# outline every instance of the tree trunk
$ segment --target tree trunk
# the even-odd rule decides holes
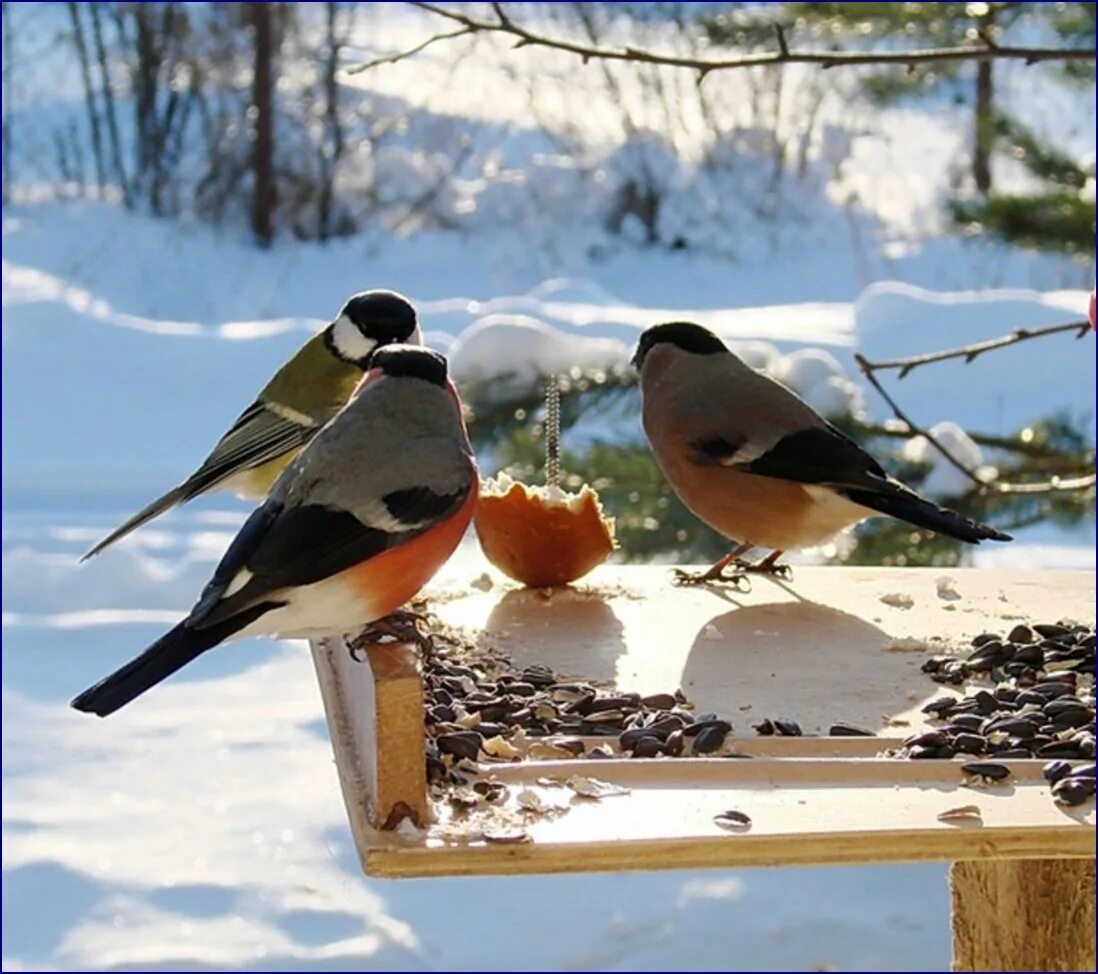
[[[256,2],[247,5],[252,19],[254,35],[254,63],[252,105],[255,118],[252,145],[253,195],[251,214],[252,231],[260,246],[269,247],[273,238],[273,213],[275,202],[273,163],[274,139],[273,102],[273,48],[271,2]]]
[[[995,124],[994,111],[993,60],[985,59],[977,62],[977,70],[974,115],[974,140],[972,164],[972,174],[976,189],[982,196],[987,196],[992,187],[991,160]],[[989,37],[994,28],[994,13],[990,8],[988,13],[980,17],[981,30]]]
[[[124,205],[128,208],[133,207],[133,198],[123,159],[115,105],[109,72],[108,59],[101,20],[101,6],[98,2],[89,4],[93,35],[96,51],[107,131],[115,177],[121,191]]]
[[[73,1],[66,4],[72,26],[74,43],[78,57],[84,91],[85,103],[90,132],[98,193],[102,198],[105,188],[105,174],[99,113],[97,109],[86,40],[78,4]]]
[[[9,202],[13,181],[13,122],[12,117],[14,93],[13,87],[14,73],[14,30],[11,20],[9,3],[4,1],[0,7],[2,15],[3,55],[3,89],[2,144],[2,199],[5,204]]]
[[[330,239],[332,231],[332,213],[334,198],[334,183],[339,160],[343,153],[344,143],[343,133],[339,116],[339,88],[337,77],[341,42],[337,29],[339,3],[329,1],[326,5],[326,38],[327,56],[324,67],[323,84],[325,95],[325,133],[318,150],[321,183],[318,204],[318,237],[322,242]]]

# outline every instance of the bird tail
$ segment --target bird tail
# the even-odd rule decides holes
[[[893,492],[881,492],[861,490],[849,490],[844,492],[849,499],[860,505],[907,522],[965,542],[976,543],[984,540],[1011,541],[1012,537],[989,526],[970,519],[927,500],[904,488],[899,488]]]
[[[104,538],[82,556],[79,561],[83,562],[97,554],[115,542],[172,507],[194,496],[185,483],[174,488],[152,502],[131,517]]]
[[[71,706],[77,710],[105,717],[116,711],[164,680],[225,638],[222,626],[208,629],[194,629],[181,622],[133,660],[80,694],[72,700]]]

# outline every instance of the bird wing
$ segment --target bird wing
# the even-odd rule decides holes
[[[805,484],[828,486],[840,490],[851,489],[890,490],[897,486],[878,463],[854,441],[829,423],[788,433],[766,448],[734,435],[716,434],[695,440],[691,445],[691,454],[695,464],[733,467],[742,472]]]
[[[829,425],[789,434],[752,460],[740,462],[736,458],[752,455],[751,443],[739,443],[722,436],[709,437],[691,445],[695,463],[733,467],[740,471],[802,484],[826,487],[856,504],[963,541],[974,543],[984,540],[1010,541],[1010,535],[923,498],[887,474],[874,459],[841,431]]]
[[[451,493],[437,493],[421,485],[385,494],[365,516],[318,503],[286,508],[280,501],[269,500],[251,515],[226,553],[187,621],[199,629],[219,623],[265,600],[277,604],[279,592],[320,582],[410,540],[450,517],[467,500],[471,484]]]
[[[283,473],[265,502],[251,515],[233,541],[189,617],[189,624],[199,627],[214,625],[262,601],[277,603],[288,591],[323,581],[409,541],[450,518],[468,498],[476,483],[476,469],[460,426],[460,416],[446,392],[424,383],[387,380],[361,392],[316,436]]]
[[[180,486],[188,498],[207,490],[242,470],[258,467],[304,445],[320,429],[312,418],[277,406],[262,399],[258,399],[241,414],[233,425],[222,437],[197,471]]]

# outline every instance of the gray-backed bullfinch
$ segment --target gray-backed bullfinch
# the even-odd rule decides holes
[[[473,515],[480,481],[461,413],[461,405],[442,356],[423,348],[396,344],[376,351],[363,382],[342,411],[319,432],[279,478],[266,500],[245,522],[187,617],[137,658],[73,699],[74,708],[106,717],[225,639],[257,635],[304,637],[349,633],[388,617],[417,594],[457,547]]]
[[[87,559],[165,511],[209,491],[231,490],[247,498],[263,498],[285,467],[311,438],[343,407],[362,378],[367,360],[377,347],[392,343],[423,344],[415,310],[408,300],[396,292],[378,289],[361,292],[348,299],[335,319],[308,341],[279,369],[248,408],[239,417],[193,474],[124,522],[83,556]]]
[[[693,323],[677,322],[652,326],[641,335],[633,361],[641,376],[644,430],[657,463],[683,503],[705,523],[738,546],[704,574],[680,574],[680,581],[738,580],[745,570],[788,575],[788,568],[777,563],[783,551],[818,545],[852,524],[882,513],[966,542],[1011,540],[1009,536],[928,501],[888,475],[868,453],[818,414],[791,390],[745,364],[713,333]],[[758,564],[746,564],[738,559],[757,546],[772,552]],[[733,574],[721,575],[731,562]]]

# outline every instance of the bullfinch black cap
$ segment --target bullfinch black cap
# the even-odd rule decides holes
[[[419,378],[440,386],[445,386],[448,372],[446,359],[440,354],[432,350],[418,346],[396,344],[379,347],[371,356],[368,366],[369,370],[378,369],[386,376]]]
[[[726,352],[727,348],[718,336],[702,326],[688,322],[672,322],[656,325],[646,330],[640,337],[636,351],[631,362],[638,370],[643,366],[644,358],[654,345],[661,343],[670,343],[687,352],[704,355]]]

